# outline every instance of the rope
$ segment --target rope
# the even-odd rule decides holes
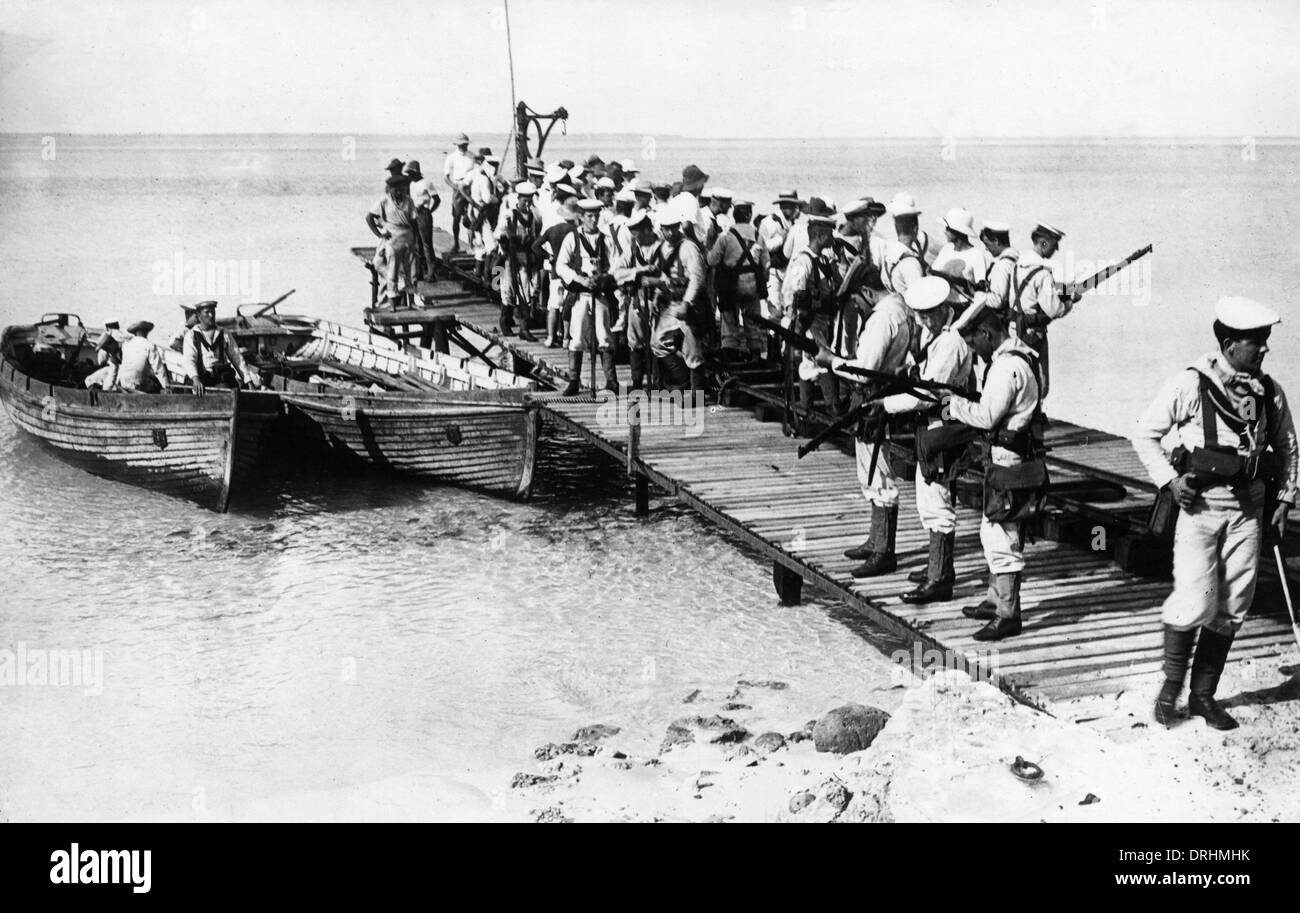
[[[513,60],[512,38],[511,33],[508,0],[502,0],[504,9],[509,67],[511,100],[510,119],[511,129],[507,139],[507,147],[502,159],[502,170],[505,171],[506,158],[510,153],[514,146],[513,142],[515,130],[516,104],[515,83]],[[522,170],[523,163],[516,161],[516,170]]]

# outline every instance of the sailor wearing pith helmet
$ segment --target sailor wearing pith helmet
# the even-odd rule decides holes
[[[1170,724],[1193,652],[1188,710],[1216,729],[1234,729],[1238,723],[1216,702],[1215,695],[1231,644],[1254,600],[1261,540],[1266,522],[1280,540],[1296,500],[1300,455],[1292,414],[1281,386],[1262,370],[1272,327],[1281,321],[1277,311],[1245,297],[1226,297],[1217,302],[1213,330],[1218,346],[1169,379],[1138,421],[1132,443],[1154,483],[1168,492],[1181,508],[1176,523],[1173,560],[1174,586],[1162,609],[1165,683],[1154,707],[1157,721]],[[1167,454],[1162,445],[1172,430],[1178,447]]]
[[[989,258],[986,251],[979,243],[973,216],[967,209],[953,208],[937,220],[945,231],[946,241],[930,266],[932,271],[956,278],[960,282],[954,282],[949,301],[954,304],[965,303],[973,291],[982,290],[989,268]]]
[[[918,417],[918,460],[915,479],[915,497],[918,516],[929,537],[928,563],[926,569],[908,577],[918,587],[901,595],[902,601],[917,604],[951,599],[955,576],[953,561],[957,517],[953,501],[951,472],[966,444],[944,447],[954,427],[944,422],[938,393],[928,400],[911,393],[901,393],[883,399],[884,410],[889,414],[916,413]],[[942,276],[927,276],[915,284],[904,297],[930,343],[921,347],[919,379],[965,389],[971,387],[974,352],[952,325],[955,313],[950,301],[950,285]]]

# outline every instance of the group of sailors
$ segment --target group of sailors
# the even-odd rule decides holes
[[[217,325],[217,301],[211,300],[181,306],[185,317],[184,327],[173,336],[165,350],[148,339],[156,325],[146,320],[131,323],[123,333],[116,322],[110,323],[95,347],[97,367],[83,382],[87,388],[114,392],[143,393],[169,392],[174,382],[187,384],[195,394],[202,395],[208,387],[236,389],[242,387],[261,388],[261,375],[245,358],[234,336]],[[166,349],[179,354],[179,364],[169,368]]]
[[[828,197],[781,193],[761,215],[752,201],[708,184],[709,175],[691,164],[672,185],[644,181],[631,161],[526,162],[527,180],[511,186],[488,148],[470,155],[464,134],[444,166],[444,182],[451,191],[455,249],[464,229],[484,280],[495,256],[502,260],[502,333],[515,321],[524,340],[534,305],[546,309],[547,346],[568,346],[571,382],[565,394],[577,393],[584,352],[601,357],[607,390],[619,390],[613,359],[621,341],[628,345],[632,387],[702,388],[706,363],[767,359],[786,367],[787,402],[797,388],[805,416],[819,402],[825,414],[855,417],[858,484],[872,511],[869,536],[845,554],[859,562],[852,576],[865,579],[895,571],[899,486],[886,447],[891,427],[916,431],[915,507],[929,538],[928,561],[901,598],[914,604],[951,599],[954,583],[955,479],[969,464],[972,438],[981,442],[986,474],[980,540],[989,573],[986,597],[961,611],[980,623],[975,640],[997,641],[1020,634],[1026,526],[1041,511],[1046,489],[1043,403],[1050,389],[1048,327],[1071,312],[1081,293],[1056,282],[1050,265],[1065,233],[1046,222],[1034,225],[1023,250],[1013,246],[1011,225],[987,219],[978,229],[969,210],[953,208],[937,220],[942,241],[921,227],[922,210],[906,191],[885,204],[866,194],[839,209]],[[1236,724],[1213,697],[1230,644],[1252,601],[1264,528],[1281,533],[1296,496],[1300,454],[1286,396],[1260,368],[1276,313],[1246,298],[1220,301],[1213,326],[1218,348],[1169,382],[1143,417],[1134,444],[1153,478],[1181,507],[1175,534],[1174,588],[1164,607],[1166,685],[1157,703],[1156,718],[1168,723],[1191,665],[1190,711],[1222,729]],[[426,264],[431,262],[417,206],[411,229]],[[380,207],[378,233],[394,234],[389,208]],[[1159,441],[1173,431],[1182,450],[1166,454]],[[892,220],[893,238],[875,230],[885,216]],[[769,334],[767,320],[790,331]],[[385,294],[400,297],[395,278]]]

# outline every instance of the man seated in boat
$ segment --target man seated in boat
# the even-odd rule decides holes
[[[197,325],[185,333],[183,357],[188,379],[195,395],[202,395],[209,386],[238,389],[242,382],[253,388],[261,388],[261,381],[257,371],[247,364],[233,336],[217,326],[215,301],[205,301],[196,305]]]
[[[148,335],[154,330],[154,324],[147,320],[133,323],[127,328],[129,337],[121,346],[121,361],[117,376],[117,384],[124,392],[161,393],[169,388],[169,376],[162,349],[149,342]]]
[[[198,319],[195,305],[181,304],[184,315],[184,325],[182,329],[173,335],[167,346],[172,350],[179,353],[183,351],[185,337],[196,324]]]
[[[87,389],[113,390],[117,387],[119,367],[121,363],[122,349],[118,322],[108,322],[102,337],[96,345],[95,354],[97,369],[86,377],[84,384]]]

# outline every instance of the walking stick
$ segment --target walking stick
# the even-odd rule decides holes
[[[1292,629],[1298,644],[1300,644],[1300,619],[1291,592],[1285,564],[1281,551],[1280,544],[1274,544],[1274,553],[1279,575],[1279,579],[1284,596]]]

